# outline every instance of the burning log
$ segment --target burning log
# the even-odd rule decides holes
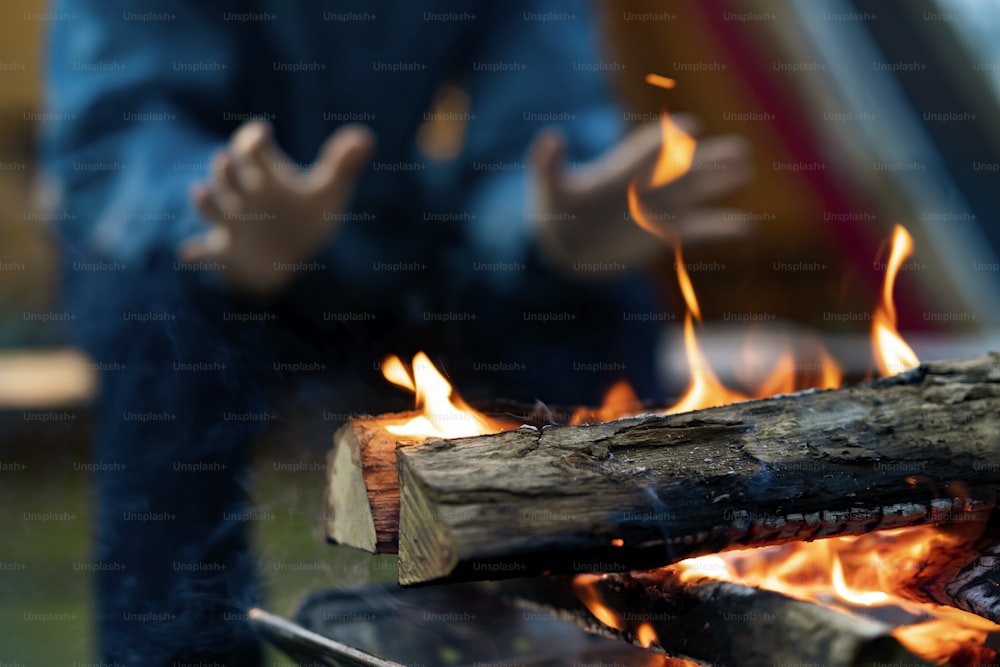
[[[891,634],[893,628],[877,621],[854,617],[808,602],[792,599],[780,594],[708,579],[685,581],[675,575],[636,575],[582,575],[571,585],[562,577],[498,583],[498,593],[525,608],[546,612],[590,631],[707,664],[772,667],[777,664],[821,664],[833,667],[848,667],[877,664],[931,665],[905,649]]]
[[[1000,624],[1000,517],[995,513],[985,531],[969,531],[956,527],[953,531],[957,536],[949,545],[935,548],[927,562],[920,563],[913,576],[904,585],[904,594],[909,598],[919,602],[930,602],[954,607]]]
[[[947,604],[972,613],[1000,624],[1000,546],[1000,542],[994,541],[978,550],[954,575],[948,578],[946,583],[924,588],[930,601]]]
[[[401,584],[414,584],[443,579],[489,579],[545,573],[574,573],[642,569],[725,549],[851,534],[926,523],[943,524],[985,520],[996,499],[1000,470],[996,464],[1000,426],[1000,353],[984,357],[928,364],[888,378],[838,390],[804,392],[672,416],[644,416],[591,426],[532,428],[457,440],[432,440],[398,450],[400,494],[399,547]],[[334,451],[335,464],[355,460]],[[363,465],[355,463],[355,479],[364,479]],[[356,503],[345,511],[364,512]]]
[[[377,553],[396,553],[399,516],[399,485],[394,451],[399,441],[410,443],[430,437],[456,438],[508,430],[526,422],[535,423],[540,419],[550,422],[546,415],[535,415],[536,407],[529,408],[512,404],[499,404],[495,406],[506,413],[504,417],[491,418],[473,409],[454,393],[450,385],[424,352],[414,355],[412,368],[407,368],[399,357],[389,356],[382,363],[383,373],[387,380],[414,393],[419,410],[351,421],[335,433],[335,445],[327,459],[328,481],[325,497],[325,529],[329,540]],[[520,416],[512,422],[508,409],[516,409]]]
[[[334,437],[334,447],[327,455],[328,482],[325,491],[325,509],[324,527],[328,541],[347,545],[374,553],[398,553],[399,487],[395,449],[416,444],[411,440],[402,440],[386,427],[398,427],[421,417],[421,412],[413,411],[351,420],[337,431]],[[524,423],[539,425],[551,422],[556,413],[549,411],[541,412],[538,407],[509,403],[496,403],[489,422],[496,425],[495,430],[512,429]]]

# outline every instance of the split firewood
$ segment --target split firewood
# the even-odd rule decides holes
[[[490,579],[546,573],[610,572],[655,567],[688,557],[729,549],[916,525],[984,521],[995,502],[1000,480],[1000,353],[977,358],[926,364],[902,374],[838,390],[804,392],[672,416],[644,416],[591,426],[530,428],[461,440],[433,440],[398,449],[400,494],[399,545],[401,584],[414,584],[446,579]],[[364,488],[367,477],[361,463],[335,452],[335,462],[355,465],[356,488]],[[362,513],[371,495],[358,493],[347,500],[349,511]],[[387,519],[384,534],[392,533]]]
[[[398,553],[399,487],[395,449],[399,447],[414,445],[413,441],[403,440],[387,431],[385,427],[402,425],[421,413],[414,411],[353,419],[340,428],[334,436],[334,447],[327,455],[327,480],[325,495],[324,529],[329,542],[347,545],[374,553]],[[542,404],[526,405],[509,401],[497,401],[483,409],[495,423],[509,425],[510,430],[526,423],[538,427],[555,423],[565,423],[574,412],[568,408],[550,408]]]
[[[399,489],[395,451],[398,437],[385,430],[386,425],[403,423],[418,413],[393,414],[352,420],[338,430],[334,438],[334,447],[327,455],[327,472],[328,480],[325,491],[325,530],[328,539],[335,543],[348,545],[374,553],[396,553],[399,513]]]
[[[496,583],[497,593],[525,608],[544,612],[592,631],[677,657],[686,657],[706,664],[771,667],[782,664],[839,667],[870,666],[880,664],[930,665],[907,650],[891,635],[892,628],[880,622],[851,616],[812,603],[792,599],[777,593],[709,579],[683,582],[676,575],[661,573],[654,575],[585,575],[570,582],[562,577]]]

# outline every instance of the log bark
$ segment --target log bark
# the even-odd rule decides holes
[[[873,531],[910,525],[983,521],[995,503],[1000,480],[1000,353],[977,358],[928,364],[896,376],[832,391],[810,391],[672,416],[644,416],[591,426],[530,428],[470,439],[429,441],[397,450],[401,484],[399,533],[400,583],[407,585],[446,579],[491,579],[547,573],[613,572],[654,567],[692,556],[734,548]]]
[[[713,665],[739,665],[743,667],[822,664],[831,667],[850,667],[880,664],[930,665],[906,650],[891,634],[892,627],[872,620],[854,617],[808,602],[795,600],[777,593],[706,579],[682,584],[674,575],[651,577],[620,575],[585,575],[569,585],[566,578],[554,577],[538,580],[497,583],[498,594],[527,609],[548,613],[598,634],[612,637],[676,657],[682,657]],[[602,612],[605,622],[596,617],[573,589],[579,589],[582,578],[590,596],[618,612]],[[651,646],[638,628],[645,624],[656,634]]]

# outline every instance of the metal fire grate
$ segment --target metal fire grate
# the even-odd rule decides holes
[[[589,634],[572,625],[540,613],[513,608],[485,584],[463,584],[407,589],[390,584],[381,586],[314,593],[302,602],[292,622],[256,609],[250,616],[250,622],[258,633],[304,666],[355,667],[463,667],[484,666],[553,667],[574,664],[610,664],[626,667],[645,667],[661,663],[662,658],[621,642]]]

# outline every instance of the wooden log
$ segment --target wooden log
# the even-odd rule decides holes
[[[783,664],[846,667],[881,664],[930,665],[906,650],[891,634],[893,628],[877,621],[854,617],[808,602],[791,599],[781,594],[708,579],[683,583],[674,576],[660,572],[655,575],[581,575],[570,585],[564,577],[497,583],[497,593],[525,608],[552,614],[561,620],[572,622],[590,631],[675,656],[715,665],[739,665],[743,667],[772,667]],[[595,601],[606,607],[594,614]]]
[[[914,525],[983,521],[994,504],[1000,483],[1000,353],[978,358],[928,364],[896,376],[833,391],[810,391],[672,416],[645,416],[591,426],[530,428],[468,439],[426,442],[397,450],[401,483],[399,536],[400,583],[407,585],[446,579],[490,579],[546,573],[610,572],[654,567],[688,557],[722,550]]]
[[[964,610],[1000,624],[1000,540],[976,546],[975,556],[970,558],[966,564],[947,580],[943,578],[938,585],[924,589],[929,600]]]
[[[418,414],[414,412],[392,414],[348,421],[334,436],[334,446],[327,456],[327,481],[324,503],[326,508],[324,520],[327,539],[333,543],[349,545],[373,553],[396,553],[399,513],[399,489],[395,451],[398,437],[385,430],[385,426],[401,424]]]
[[[954,527],[949,531],[956,538],[949,546],[934,548],[926,562],[915,564],[913,576],[903,584],[902,595],[920,602],[930,602],[955,607],[1000,624],[1000,512],[995,511],[985,529],[972,531]]]
[[[328,541],[361,549],[373,553],[397,553],[399,514],[399,487],[395,448],[415,444],[385,431],[385,426],[400,425],[420,414],[413,411],[358,418],[349,421],[336,432],[333,447],[327,456],[327,479],[324,502],[324,529]],[[522,424],[542,425],[568,421],[573,411],[567,408],[551,408],[542,404],[526,405],[502,400],[481,408],[497,423],[508,422],[513,429]]]

